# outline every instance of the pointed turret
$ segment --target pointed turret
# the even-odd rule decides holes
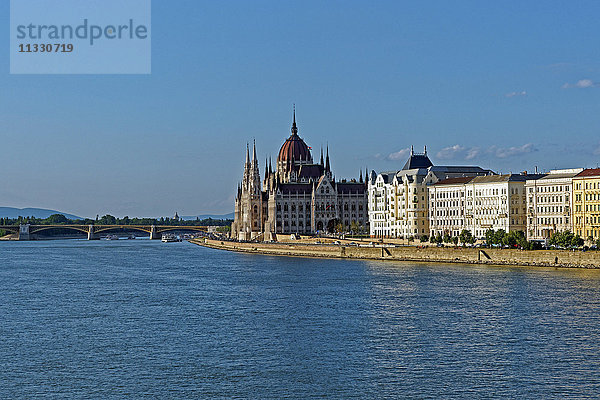
[[[362,169],[360,172],[359,183],[363,183],[363,178]]]
[[[427,156],[427,147],[425,144],[424,149],[424,155]]]
[[[328,146],[327,144],[326,156],[326,160],[325,169],[326,171],[330,171],[330,162],[329,157]]]
[[[253,164],[258,165],[258,162],[256,154],[256,147],[255,138],[253,141],[253,155],[252,160]]]
[[[411,156],[415,155],[414,154],[414,148],[412,144],[411,146]]]
[[[269,166],[268,159],[266,156],[265,161],[265,180],[268,177],[269,173],[269,168],[268,168]]]
[[[324,166],[323,150],[321,145],[320,156],[320,165],[323,166]]]
[[[246,165],[249,164],[250,159],[249,158],[249,145],[247,141],[247,146],[246,159],[245,163]]]
[[[272,167],[272,161],[270,156],[269,159],[269,169],[268,167],[269,174],[270,176],[273,172]]]

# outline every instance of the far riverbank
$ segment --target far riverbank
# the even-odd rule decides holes
[[[470,248],[399,246],[391,246],[379,245],[372,247],[303,243],[246,243],[222,241],[206,239],[194,239],[189,242],[202,246],[222,250],[279,256],[312,257],[373,260],[449,263],[504,265],[574,268],[600,268],[600,252],[594,251],[538,250],[531,251],[511,249],[484,249]]]

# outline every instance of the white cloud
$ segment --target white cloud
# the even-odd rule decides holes
[[[566,83],[562,86],[563,89],[576,88],[585,88],[600,87],[600,83],[595,82],[589,79],[583,79],[578,81],[574,84]]]
[[[515,91],[505,94],[505,97],[509,98],[514,97],[527,96],[527,92],[524,90],[522,91]]]
[[[438,158],[443,159],[451,159],[462,158],[462,153],[464,155],[466,148],[457,144],[452,146],[446,147],[441,150],[436,154]]]
[[[477,159],[482,160],[492,158],[503,159],[530,153],[537,151],[533,143],[529,143],[518,146],[502,147],[494,145],[486,148],[476,147],[469,147],[457,144],[443,148],[436,153],[436,158],[440,160],[459,160],[468,161]],[[410,148],[405,148],[389,154],[385,156],[380,153],[376,154],[375,158],[393,161],[404,161],[410,156]],[[596,154],[600,154],[600,147],[596,150]]]
[[[495,146],[491,146],[487,151],[492,155],[498,158],[506,158],[519,155],[530,153],[536,150],[532,143],[528,143],[521,146],[516,146],[505,148]]]
[[[409,156],[410,152],[410,148],[406,148],[390,154],[387,157],[388,160],[403,160]]]
[[[533,152],[537,150],[531,142],[520,146],[503,147],[493,146],[483,149],[479,147],[468,147],[457,144],[446,147],[438,151],[436,155],[438,159],[447,160],[464,160],[468,161],[483,157],[506,158],[516,156]]]
[[[480,149],[478,147],[475,147],[468,149],[467,153],[465,157],[465,160],[471,160],[477,157],[480,153]]]

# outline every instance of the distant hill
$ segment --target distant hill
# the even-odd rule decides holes
[[[0,207],[0,218],[17,218],[20,216],[24,217],[28,217],[32,216],[36,218],[44,219],[54,214],[61,214],[70,219],[84,219],[74,215],[52,210],[36,208],[25,208],[21,209],[10,207]]]
[[[197,218],[201,220],[211,218],[216,220],[217,219],[234,219],[234,213],[228,213],[230,214],[216,215],[208,215],[188,216],[182,216],[181,218],[185,220],[194,220]]]

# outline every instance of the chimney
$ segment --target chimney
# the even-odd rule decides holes
[[[521,174],[522,175],[526,176],[527,175],[527,171],[522,171]]]

